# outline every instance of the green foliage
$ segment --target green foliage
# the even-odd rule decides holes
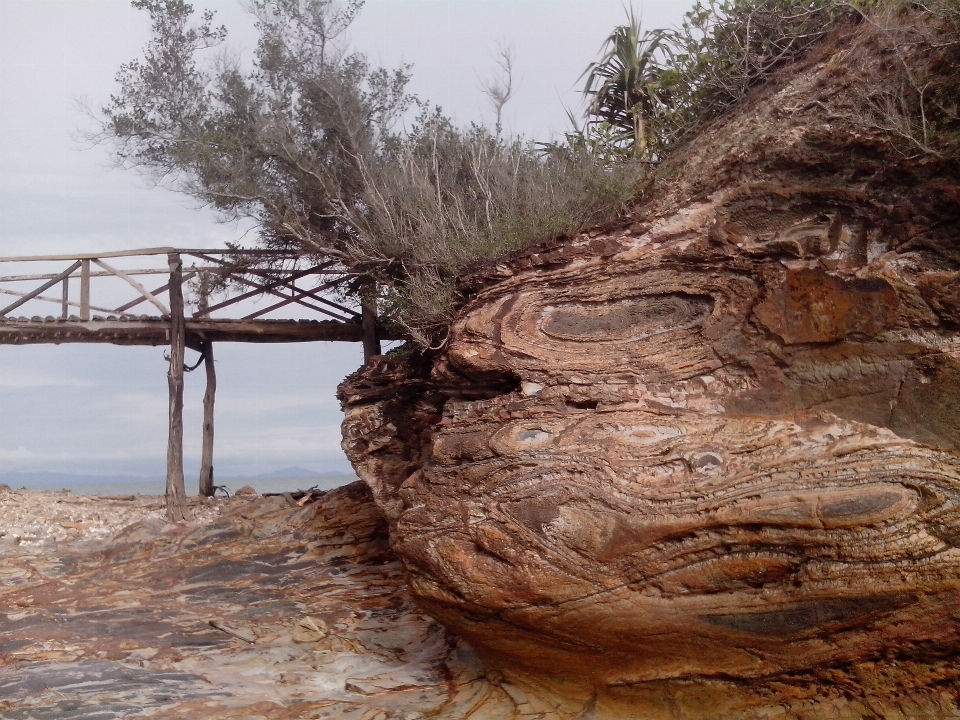
[[[348,50],[342,36],[362,7],[361,0],[254,0],[248,4],[256,19],[260,37],[250,70],[225,51],[208,52],[224,42],[226,30],[213,27],[213,13],[206,12],[191,26],[192,7],[182,0],[133,0],[151,19],[154,33],[142,59],[123,65],[117,77],[120,88],[102,112],[100,130],[93,140],[113,143],[119,162],[219,210],[226,218],[254,220],[263,246],[300,252],[312,259],[337,259],[345,270],[374,274],[385,285],[380,292],[391,320],[407,326],[423,345],[439,336],[458,300],[453,290],[456,276],[467,267],[614,215],[635,192],[640,169],[623,167],[610,171],[582,149],[543,154],[525,142],[476,126],[461,130],[407,92],[409,67],[390,69],[372,66],[364,55]],[[508,78],[504,84],[490,83],[485,90],[500,110],[513,92]],[[421,117],[409,133],[394,131],[395,121],[417,106]],[[509,73],[512,57],[504,51],[502,67]]]
[[[882,132],[898,151],[907,156],[922,156],[928,159],[957,161],[960,157],[960,52],[960,2],[956,0],[934,0],[918,3],[889,0],[865,0],[859,4],[865,27],[871,34],[876,43],[886,50],[885,62],[876,63],[858,79],[853,96],[856,103],[856,114],[848,119],[871,130]]]
[[[627,163],[608,168],[582,149],[568,148],[561,152],[539,153],[521,139],[508,139],[478,124],[461,130],[437,112],[423,113],[410,132],[388,147],[366,171],[366,185],[376,190],[369,205],[354,219],[365,241],[353,253],[381,271],[390,302],[417,337],[425,340],[430,328],[444,325],[455,302],[452,282],[468,268],[493,260],[507,252],[524,248],[535,241],[573,233],[584,226],[611,219],[637,192],[644,173],[641,166]]]
[[[258,223],[262,242],[269,247],[290,248],[346,260],[345,245],[354,239],[355,230],[343,221],[343,209],[363,202],[359,158],[371,155],[388,139],[392,123],[416,101],[406,91],[407,69],[372,68],[362,55],[346,53],[336,40],[361,7],[358,1],[341,8],[329,0],[259,0],[251,4],[260,34],[252,71],[244,73],[235,57],[221,53],[202,66],[197,61],[197,52],[221,44],[227,31],[211,28],[212,12],[204,13],[198,27],[188,25],[193,8],[180,0],[136,0],[133,5],[150,13],[154,33],[142,59],[124,65],[117,77],[121,90],[104,110],[100,139],[114,142],[120,162],[148,173],[159,182],[217,208],[229,219],[249,218]]]
[[[605,52],[599,61],[592,63],[584,74],[587,78],[584,91],[589,98],[587,113],[593,126],[589,130],[590,134],[597,136],[600,146],[621,155],[627,154],[644,159],[650,157],[656,144],[656,137],[651,122],[670,102],[670,93],[661,80],[671,59],[670,34],[661,30],[642,32],[640,23],[631,9],[628,14],[628,24],[616,28],[604,43]]]
[[[662,79],[672,95],[672,102],[662,113],[658,127],[659,141],[666,147],[673,146],[702,123],[716,117],[779,69],[793,62],[809,48],[823,38],[838,17],[848,10],[833,0],[708,0],[700,0],[686,16],[682,27],[671,35],[674,51],[670,68]]]
[[[643,31],[632,12],[628,16],[628,23],[615,29],[605,42],[602,58],[587,69],[588,130],[616,128],[621,134],[615,143],[616,147],[655,162],[699,125],[717,116],[778,69],[790,63],[825,34],[838,15],[847,11],[834,0],[698,0],[679,29]]]
[[[643,31],[631,11],[626,24],[615,29],[603,46],[601,59],[587,68],[587,125],[568,134],[568,141],[621,157],[632,154],[655,163],[703,124],[719,116],[780,68],[792,64],[842,20],[872,22],[878,29],[878,40],[897,57],[895,72],[884,74],[863,73],[859,85],[863,97],[859,114],[848,119],[884,131],[909,143],[915,150],[941,156],[950,152],[936,132],[956,123],[956,86],[942,64],[951,62],[942,51],[945,47],[955,50],[960,34],[960,0],[848,0],[698,0],[678,30]],[[917,56],[919,47],[926,48],[926,56]]]

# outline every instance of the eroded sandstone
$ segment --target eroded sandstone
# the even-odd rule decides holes
[[[848,45],[829,44],[761,90],[666,162],[645,201],[617,223],[512,258],[464,286],[471,297],[455,319],[442,352],[410,360],[384,358],[343,384],[344,447],[385,513],[416,598],[432,616],[470,642],[489,668],[531,681],[557,679],[574,717],[901,717],[960,718],[960,343],[957,290],[960,285],[960,172],[954,164],[901,155],[885,138],[848,122],[854,77],[868,40],[855,34]]]

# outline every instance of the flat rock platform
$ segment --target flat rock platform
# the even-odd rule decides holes
[[[365,485],[356,483],[327,493],[192,501],[190,522],[178,525],[163,520],[163,498],[136,496],[106,498],[62,492],[14,491],[0,485],[0,712],[4,720],[111,720],[131,717],[188,720],[330,718],[349,720],[418,720],[422,718],[484,718],[548,717],[521,712],[511,693],[523,703],[522,692],[499,680],[486,678],[471,651],[454,640],[413,605],[399,563],[389,547],[385,525]]]

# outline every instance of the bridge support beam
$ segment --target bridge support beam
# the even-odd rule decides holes
[[[213,455],[214,435],[214,411],[216,387],[216,374],[214,360],[213,342],[208,340],[202,343],[201,350],[203,355],[206,383],[203,406],[202,452],[199,485],[199,495],[205,497],[213,497],[215,488],[214,481]]]
[[[361,316],[362,338],[365,364],[369,364],[372,357],[380,355],[382,351],[378,334],[377,319],[376,285],[368,280],[361,289]]]
[[[185,521],[185,492],[183,468],[183,401],[184,385],[185,329],[184,308],[182,290],[182,263],[179,254],[168,254],[170,273],[169,295],[170,303],[170,347],[168,377],[169,403],[169,416],[166,483],[166,512],[168,519],[175,521]]]

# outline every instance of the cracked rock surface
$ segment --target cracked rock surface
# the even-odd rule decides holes
[[[162,498],[106,499],[63,493],[0,490],[0,514],[7,530],[0,555],[0,716],[6,720],[112,720],[116,718],[195,718],[396,720],[514,718],[531,707],[521,688],[498,677],[487,679],[470,649],[458,644],[415,606],[387,540],[384,519],[361,482],[295,504],[281,497],[235,498],[193,507],[194,520],[182,526],[164,521]],[[19,540],[9,539],[12,518],[20,522]]]

